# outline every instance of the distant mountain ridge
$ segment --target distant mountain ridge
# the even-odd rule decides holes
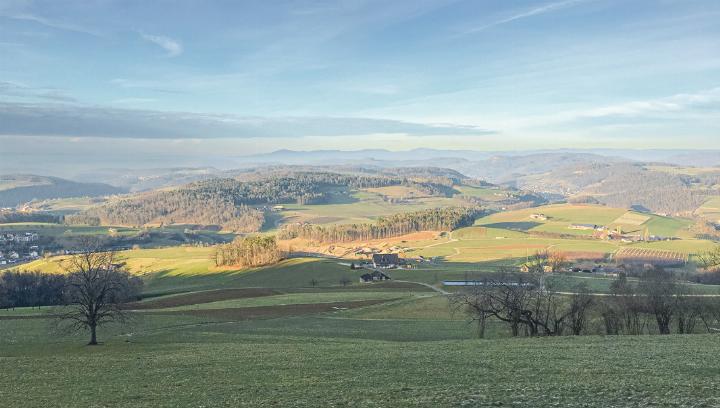
[[[77,197],[93,197],[126,193],[125,189],[101,183],[81,183],[55,177],[17,174],[0,175],[0,207],[14,207],[35,200]]]

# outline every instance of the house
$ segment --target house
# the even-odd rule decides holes
[[[378,268],[395,268],[399,266],[400,262],[398,254],[373,254],[372,260],[373,262],[373,267]]]
[[[597,273],[600,271],[601,267],[600,265],[589,262],[582,262],[575,265],[570,268],[570,271],[574,272],[591,273]]]
[[[369,283],[377,281],[383,281],[392,279],[389,276],[382,272],[375,269],[372,273],[368,273],[364,274],[360,277],[360,282],[363,283]]]
[[[530,217],[532,219],[542,221],[547,221],[548,219],[548,218],[545,214],[539,213],[534,213],[536,214],[531,214]]]

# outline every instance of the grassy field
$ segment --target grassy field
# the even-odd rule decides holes
[[[416,263],[413,269],[391,270],[391,282],[368,284],[358,283],[363,270],[351,270],[343,259],[291,258],[269,267],[241,269],[214,266],[213,248],[184,246],[124,251],[118,254],[131,272],[143,277],[145,299],[133,305],[132,325],[100,328],[101,347],[85,347],[86,334],[61,335],[55,332],[50,308],[0,310],[0,406],[47,407],[172,407],[183,406],[378,407],[513,406],[656,407],[719,406],[720,341],[714,335],[529,338],[509,338],[506,324],[490,321],[485,341],[476,338],[476,329],[461,311],[452,310],[448,298],[419,283],[441,287],[443,280],[471,279],[502,266],[515,266],[538,251],[555,249],[571,254],[612,254],[620,248],[632,247],[671,250],[690,255],[717,245],[683,235],[689,221],[587,205],[556,205],[494,214],[477,221],[476,225],[446,234],[384,241],[406,248],[406,255],[438,258],[431,262]],[[410,191],[388,188],[361,192],[332,204],[308,206],[288,205],[277,217],[322,223],[365,222],[382,215],[452,204],[453,198],[416,198],[410,204],[390,205],[381,196],[408,197]],[[586,232],[568,229],[574,222],[623,227],[627,230],[649,230],[650,234],[683,236],[683,240],[628,244],[587,239]],[[582,283],[598,294],[608,293],[613,279],[580,273],[547,277],[555,290],[572,291]],[[11,229],[46,228],[47,234],[108,234],[107,227],[71,227],[35,224],[0,226]],[[22,269],[61,273],[62,258],[51,258],[24,265]],[[466,187],[460,192],[491,200],[498,191]],[[718,286],[686,285],[692,293],[720,295]],[[536,212],[549,216],[546,222],[529,217]],[[136,234],[137,229],[116,229],[118,234]],[[594,319],[592,332],[599,332],[599,320]],[[539,232],[568,234],[561,238]]]
[[[50,199],[34,202],[31,205],[32,208],[57,214],[70,214],[79,212],[90,208],[98,204],[103,201],[97,198],[81,197],[77,197],[73,198],[66,198]]]
[[[146,315],[132,327],[107,329],[101,332],[102,346],[82,347],[83,336],[61,337],[50,335],[51,322],[40,319],[0,320],[0,383],[0,398],[7,407],[81,407],[272,406],[295,407],[340,406],[384,407],[389,406],[435,407],[442,406],[655,406],[659,407],[716,406],[720,403],[720,391],[716,386],[720,345],[715,336],[640,336],[473,340],[473,327],[450,315],[433,315],[404,303],[392,303],[385,308],[378,306],[305,316],[239,321],[215,321],[184,314]],[[439,302],[437,298],[426,298],[416,302]]]
[[[29,231],[36,232],[45,236],[57,237],[62,236],[97,235],[109,235],[110,229],[114,230],[117,235],[133,235],[138,233],[140,229],[122,227],[90,226],[71,226],[59,224],[47,223],[10,223],[6,224],[0,224],[0,233],[4,232]]]
[[[651,235],[688,237],[687,227],[693,224],[690,220],[638,213],[621,209],[595,205],[558,204],[498,213],[477,220],[476,225],[490,227],[530,232],[545,232],[576,235],[591,235],[593,231],[581,230],[575,230],[568,228],[573,224],[589,224],[607,227],[613,229],[620,227],[626,232],[635,233],[643,233],[646,228]],[[534,214],[544,214],[548,220],[541,220],[530,216]]]
[[[372,222],[379,217],[406,212],[410,212],[433,208],[457,205],[461,203],[456,199],[440,197],[421,197],[408,199],[406,203],[396,204],[384,200],[383,195],[395,196],[404,192],[394,187],[386,187],[375,192],[367,191],[354,191],[348,200],[346,196],[337,202],[319,205],[302,205],[292,204],[284,205],[284,209],[281,213],[286,222],[309,222],[319,224],[339,224]]]
[[[490,188],[475,187],[469,186],[457,186],[456,189],[463,195],[480,198],[487,201],[499,201],[503,200],[507,198],[507,193],[502,190]]]
[[[720,197],[715,197],[710,199],[699,208],[695,213],[701,216],[712,219],[714,221],[720,220]]]
[[[87,348],[85,334],[58,335],[47,309],[0,310],[0,400],[3,406],[44,407],[81,407],[272,406],[295,407],[338,406],[380,407],[391,406],[427,407],[450,406],[668,406],[717,406],[720,402],[720,390],[716,387],[720,346],[715,335],[534,338],[509,338],[506,325],[490,321],[485,341],[476,339],[475,328],[461,311],[453,311],[446,297],[421,286],[397,282],[401,280],[437,284],[444,279],[464,279],[479,271],[495,267],[502,261],[426,263],[416,269],[390,271],[395,281],[381,284],[358,284],[359,271],[352,271],[339,260],[291,259],[271,267],[242,270],[217,269],[211,262],[212,248],[180,247],[126,251],[121,254],[131,270],[145,277],[148,299],[138,304],[132,325],[103,327],[100,332],[101,346]],[[523,239],[523,233],[498,240],[506,231],[473,227],[454,233],[464,239],[454,242],[461,251],[474,248],[479,243]],[[578,274],[556,278],[558,287],[572,289],[577,283],[586,282],[594,292],[606,293],[612,280]],[[57,270],[57,258],[28,267]],[[338,280],[349,276],[353,283],[344,287]],[[718,294],[717,287],[698,287],[699,293],[712,289]]]

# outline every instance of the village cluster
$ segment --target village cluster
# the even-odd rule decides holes
[[[31,232],[20,232],[18,233],[4,233],[0,234],[0,266],[11,265],[37,259],[41,256],[41,251],[38,245],[31,245],[38,241],[39,237],[37,233]]]

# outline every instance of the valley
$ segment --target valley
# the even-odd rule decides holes
[[[394,168],[273,166],[147,191],[89,197],[48,197],[5,210],[0,234],[37,234],[33,243],[4,243],[3,254],[38,252],[37,256],[6,264],[4,270],[65,276],[68,261],[82,250],[84,236],[102,240],[105,249],[115,251],[118,265],[143,282],[139,299],[124,306],[133,317],[131,324],[110,324],[101,331],[102,347],[86,355],[81,334],[50,334],[57,306],[0,308],[2,357],[15,368],[1,372],[0,381],[28,372],[15,386],[17,392],[0,394],[13,405],[21,391],[34,389],[27,406],[42,406],[52,398],[58,407],[84,403],[83,395],[96,383],[76,381],[60,367],[84,367],[88,373],[100,373],[108,360],[123,372],[104,385],[111,391],[97,403],[122,406],[170,406],[204,404],[253,406],[271,400],[280,405],[343,404],[369,396],[399,405],[496,404],[541,404],[539,395],[553,389],[561,406],[580,403],[587,392],[609,394],[586,406],[626,403],[657,405],[663,397],[659,391],[678,380],[666,368],[686,373],[682,380],[702,388],[710,384],[703,372],[714,371],[715,337],[698,324],[691,337],[674,334],[660,338],[648,319],[642,336],[607,336],[601,304],[615,292],[621,275],[633,287],[642,288],[647,268],[666,268],[677,277],[680,294],[710,301],[720,297],[720,286],[705,278],[702,257],[720,247],[709,226],[716,224],[716,199],[710,196],[692,211],[662,215],[633,205],[612,207],[592,200],[576,200],[576,195],[514,187],[471,178],[453,170],[434,168]],[[594,303],[582,336],[512,337],[505,322],[489,319],[479,340],[476,320],[455,303],[470,285],[510,274],[533,276],[539,267],[550,292],[569,298],[587,290]],[[217,263],[219,250],[255,237],[274,243],[281,258],[256,267]],[[502,379],[511,391],[496,389],[500,366],[522,367],[529,374]],[[562,371],[541,375],[543,386],[531,394],[520,390],[539,382],[543,366],[567,362]],[[397,254],[400,264],[388,268],[374,267],[376,254]],[[699,401],[697,393],[686,391],[673,394],[679,404]],[[26,368],[52,356],[39,387],[39,373]],[[650,348],[663,362],[659,365],[644,357]],[[701,400],[712,406],[718,397],[710,391]],[[314,383],[334,384],[334,391],[321,391]],[[382,271],[383,281],[367,280],[373,271]],[[637,385],[636,377],[652,372],[652,379]],[[229,392],[224,381],[247,384]],[[363,378],[374,375],[380,385],[369,386]],[[495,377],[479,380],[475,375],[492,372]],[[162,376],[151,384],[137,378]],[[430,385],[428,375],[443,377]],[[311,386],[296,381],[302,375]],[[693,173],[685,167],[676,173]]]

